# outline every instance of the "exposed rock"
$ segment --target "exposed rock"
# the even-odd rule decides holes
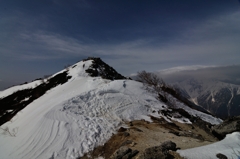
[[[137,150],[135,150],[133,151],[129,153],[128,153],[121,158],[123,159],[131,159],[139,153],[139,151]]]
[[[147,159],[168,159],[172,157],[168,152],[169,150],[173,150],[173,151],[177,150],[176,145],[174,142],[170,141],[167,141],[163,142],[160,146],[156,146],[152,147],[146,149],[143,154],[140,158]]]
[[[104,62],[99,58],[93,57],[89,57],[86,59],[82,61],[93,60],[93,63],[92,64],[86,71],[90,76],[95,77],[100,76],[105,79],[113,80],[118,79],[126,79],[126,77],[125,77],[120,74],[114,69],[110,66]]]
[[[136,127],[132,127],[131,129],[132,129],[139,132],[144,132],[142,130]]]
[[[12,119],[17,113],[23,109],[29,104],[46,93],[49,90],[59,85],[66,83],[71,77],[72,76],[69,76],[67,71],[62,72],[50,78],[43,80],[45,79],[41,79],[42,81],[42,83],[34,88],[29,88],[21,90],[19,90],[7,96],[0,99],[0,126],[6,122]],[[27,99],[29,100],[24,100]],[[10,112],[8,111],[11,110]]]
[[[122,146],[117,150],[116,150],[110,158],[111,159],[130,159],[137,155],[139,152],[138,150],[131,151],[133,150],[131,149],[126,146]]]
[[[200,134],[196,134],[192,132],[183,131],[179,131],[178,133],[178,131],[170,130],[169,133],[171,133],[177,136],[182,136],[195,138],[203,141],[204,139],[202,135]]]
[[[224,154],[218,153],[216,156],[217,158],[222,159],[228,159]]]
[[[128,137],[126,136],[130,136],[131,135],[127,132],[123,132],[123,136]]]
[[[168,151],[164,148],[161,146],[156,146],[148,148],[144,151],[143,156],[143,158],[146,159],[167,159],[169,155],[168,156]]]
[[[140,152],[138,150],[135,150],[131,152],[133,158],[135,156]]]
[[[134,123],[130,122],[130,126],[133,126],[133,124]]]
[[[119,132],[123,132],[127,131],[127,129],[122,127],[120,127],[118,131]]]
[[[121,146],[123,146],[128,145],[133,143],[133,141],[129,140],[127,140],[123,142]]]
[[[123,146],[121,147],[115,151],[111,157],[109,158],[112,159],[122,159],[124,155],[125,156],[127,154],[132,152],[132,150],[126,146]]]
[[[176,145],[177,144],[173,142],[169,140],[170,141],[166,141],[161,144],[162,147],[168,150],[171,150],[176,151],[177,150]]]
[[[236,117],[233,117],[226,120],[222,123],[218,125],[214,126],[213,125],[212,132],[217,138],[222,139],[226,136],[226,134],[232,133],[233,132],[240,131],[240,116]]]

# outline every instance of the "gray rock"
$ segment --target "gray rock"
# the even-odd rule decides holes
[[[132,158],[131,153],[128,153],[121,158],[123,159],[131,159]]]
[[[138,150],[134,150],[134,151],[128,153],[121,158],[123,159],[131,159],[139,153],[139,151]]]
[[[120,127],[118,131],[119,132],[123,132],[127,131],[127,129],[123,127]]]
[[[134,150],[133,152],[132,150],[131,157],[137,156],[136,155],[140,152],[138,150]]]
[[[177,150],[176,145],[177,144],[173,142],[169,140],[170,141],[166,141],[161,144],[162,147],[168,150],[171,150],[176,151]]]
[[[146,159],[163,159],[167,158],[167,153],[166,149],[165,149],[161,146],[154,146],[156,147],[151,147],[146,149],[143,154],[143,158]]]
[[[141,157],[141,158],[146,159],[168,159],[172,157],[174,157],[170,155],[168,151],[171,150],[175,151],[177,150],[176,145],[174,142],[170,141],[166,141],[164,142],[159,146],[151,147],[144,150],[146,151],[144,151],[142,156]]]
[[[121,147],[117,150],[114,152],[112,156],[110,156],[110,159],[122,159],[123,157],[124,156],[129,153],[131,154],[132,150],[126,146],[123,146]]]
[[[222,139],[226,136],[226,134],[232,133],[233,132],[240,131],[240,116],[236,117],[230,118],[226,120],[222,123],[218,125],[216,125],[212,127],[212,131],[213,135],[215,135],[217,138]]]
[[[131,149],[126,146],[121,146],[120,148],[113,153],[114,154],[110,156],[110,159],[130,159],[137,155],[139,152],[138,150],[131,151],[133,150]]]
[[[127,132],[123,132],[123,136],[127,137],[131,135]]]

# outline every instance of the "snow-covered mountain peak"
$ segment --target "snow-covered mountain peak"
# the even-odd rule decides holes
[[[88,57],[88,58],[81,61],[73,65],[66,68],[66,69],[59,72],[54,75],[52,76],[54,76],[67,70],[69,76],[70,76],[75,79],[75,78],[88,77],[88,76],[93,77],[100,77],[104,79],[114,80],[117,79],[126,79],[126,77],[125,77],[120,74],[113,68],[101,60],[101,58],[95,57]]]
[[[170,108],[168,104],[159,100],[151,93],[144,88],[142,83],[132,80],[127,79],[118,73],[111,67],[105,63],[99,58],[89,58],[73,65],[41,81],[30,88],[24,87],[20,87],[11,94],[0,99],[1,112],[0,117],[0,123],[1,127],[0,132],[0,144],[5,144],[0,149],[0,158],[40,158],[49,158],[60,159],[65,158],[69,159],[81,157],[86,153],[98,146],[103,145],[120,126],[126,126],[125,121],[142,120],[146,120],[150,122],[152,118],[162,119],[168,123],[172,123],[175,121],[183,123],[191,124],[201,119],[202,123],[209,125],[214,124],[220,124],[222,120],[196,110],[191,108],[176,98],[170,95],[171,101],[175,104],[175,108]]]

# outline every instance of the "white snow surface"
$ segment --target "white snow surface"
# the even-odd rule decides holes
[[[221,123],[223,122],[222,119],[214,117],[211,115],[198,111],[187,106],[183,103],[178,101],[175,97],[174,99],[170,94],[168,98],[170,98],[171,99],[174,104],[175,102],[175,108],[179,108],[183,109],[191,115],[195,117],[198,117],[207,122],[213,124],[211,125],[216,125]],[[189,120],[185,119],[181,120],[186,122],[184,123],[192,123]],[[182,121],[177,121],[180,122]]]
[[[112,81],[103,79],[99,77],[89,77],[84,71],[92,64],[91,60],[83,62],[82,61],[69,68],[69,73],[72,77],[69,81],[48,91],[42,96],[31,103],[21,111],[10,121],[1,126],[0,133],[0,158],[7,159],[47,159],[64,159],[74,159],[93,149],[95,146],[103,145],[120,126],[124,126],[124,121],[138,120],[143,119],[151,121],[149,115],[158,116],[163,116],[156,113],[160,110],[167,108],[167,106],[157,100],[143,89],[141,83],[129,80],[120,80]],[[190,123],[190,121],[172,118],[174,120]],[[214,118],[206,118],[212,122],[216,122]],[[194,114],[196,111],[190,111]]]
[[[239,159],[240,157],[240,132],[235,132],[227,135],[226,138],[216,143],[205,146],[190,149],[182,150],[178,150],[177,152],[183,157],[187,159],[218,159],[216,156],[216,154],[220,153],[225,155],[226,156],[230,159]]]
[[[0,98],[2,98],[8,96],[17,91],[31,88],[34,88],[41,84],[41,80],[38,80],[34,81],[30,83],[20,85],[11,87],[5,90],[1,91],[0,92]]]

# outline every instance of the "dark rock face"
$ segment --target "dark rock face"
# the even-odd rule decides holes
[[[179,82],[178,82],[173,86],[177,89],[178,89],[181,94],[181,95],[190,100],[195,99],[195,102],[197,102],[199,106],[210,112],[214,115],[223,119],[227,119],[228,117],[240,115],[240,109],[239,105],[240,101],[240,93],[239,95],[240,86],[239,84],[235,84],[227,81],[217,80],[218,79],[210,80],[202,80],[204,81],[194,78],[190,79],[189,79]]]
[[[10,95],[1,99],[0,100],[0,126],[6,122],[12,119],[13,116],[15,115],[29,104],[44,94],[49,90],[57,86],[58,85],[63,84],[68,81],[71,77],[70,75],[69,77],[67,71],[64,72],[60,73],[53,77],[49,79],[45,82],[44,81],[38,86],[34,88],[30,89],[26,89],[17,91]],[[28,99],[29,100],[24,100],[24,99]],[[8,111],[11,110],[11,112]]]
[[[166,141],[162,143],[161,146],[165,149],[175,151],[177,150],[176,145],[177,144],[171,141]]]
[[[225,118],[229,116],[228,115],[232,116],[236,114],[234,114],[229,112],[228,107],[229,101],[231,104],[232,92],[228,89],[230,88],[223,88],[219,90],[214,97],[214,101],[216,102],[213,102],[213,98],[210,91],[202,95],[197,98],[199,105],[203,106],[203,107],[211,112],[215,115],[221,118]],[[231,108],[235,108],[235,106],[231,106]],[[234,96],[234,100],[235,98],[237,96]]]
[[[157,146],[153,147],[146,149],[143,155],[144,157],[144,159],[163,159],[167,158],[167,153],[166,149],[165,149],[161,146]]]
[[[173,157],[174,156],[172,156],[167,152],[170,150],[176,151],[177,150],[176,145],[174,142],[170,141],[167,141],[163,142],[160,146],[156,146],[152,147],[146,149],[141,157],[143,159],[169,159]]]
[[[121,146],[119,149],[114,152],[112,156],[110,156],[110,159],[130,159],[134,157],[136,155],[137,155],[139,151],[137,150],[132,151],[132,149],[131,149],[126,146]]]
[[[120,74],[114,69],[105,63],[99,58],[91,57],[88,58],[82,61],[93,60],[93,63],[86,71],[90,76],[95,77],[101,76],[102,78],[112,80],[122,79],[126,79],[126,77],[125,77]]]
[[[226,134],[232,133],[233,132],[240,131],[240,116],[236,117],[233,117],[226,120],[222,123],[218,125],[213,126],[212,128],[212,132],[217,138],[222,139],[226,136]]]

